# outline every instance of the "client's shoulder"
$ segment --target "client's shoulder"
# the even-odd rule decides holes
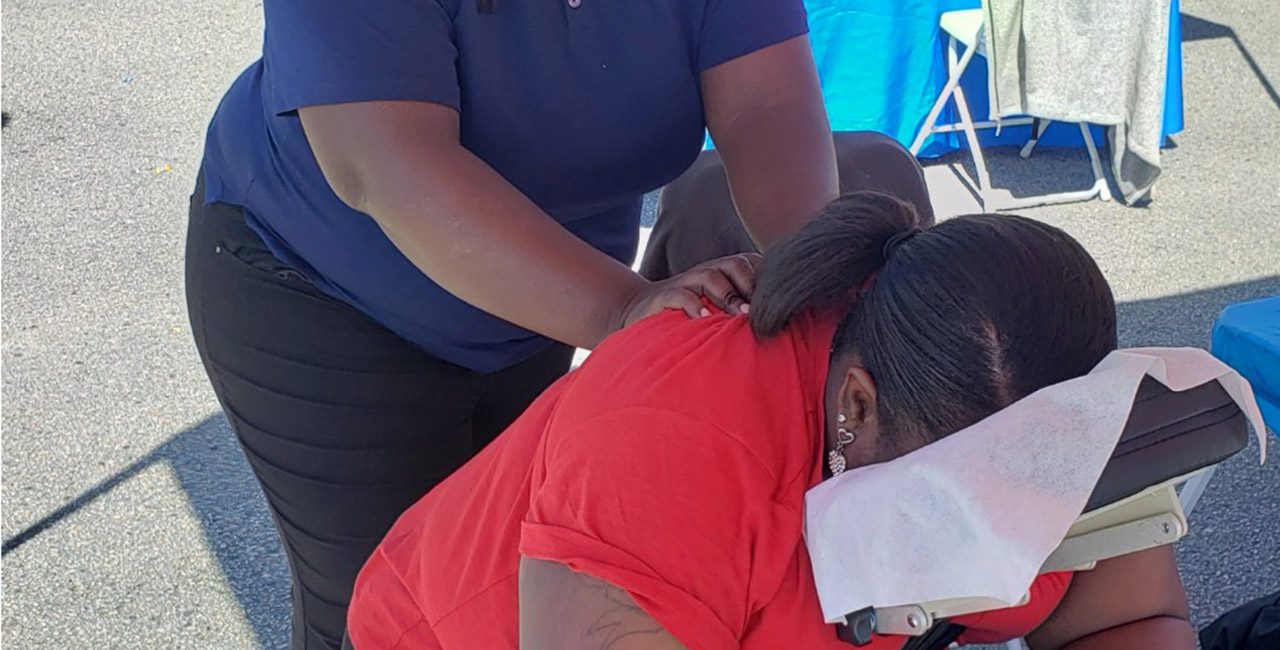
[[[762,341],[754,336],[745,317],[719,314],[692,320],[677,311],[648,318],[608,338],[585,362],[561,401],[555,419],[562,425],[585,421],[607,412],[630,411],[637,417],[679,421],[694,434],[701,422],[708,444],[723,436],[744,447],[781,477],[791,475],[808,461],[820,420],[822,378],[814,376],[825,373],[825,358],[817,359],[802,331],[789,331]]]
[[[701,319],[690,319],[681,312],[668,311],[637,323],[609,337],[596,349],[579,370],[576,385],[578,391],[617,406],[638,405],[661,408],[713,419],[725,411],[766,410],[788,406],[778,401],[763,402],[744,399],[767,391],[774,399],[801,388],[800,362],[790,338],[784,335],[761,341],[754,336],[746,318],[718,313]]]

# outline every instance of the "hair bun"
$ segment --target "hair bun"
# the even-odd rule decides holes
[[[912,229],[896,233],[887,239],[881,249],[882,258],[887,262],[896,249],[923,231],[919,228],[912,228]]]

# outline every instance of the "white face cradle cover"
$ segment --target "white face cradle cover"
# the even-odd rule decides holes
[[[974,425],[890,462],[853,469],[813,488],[806,494],[805,535],[824,617],[830,623],[842,622],[845,614],[869,607],[890,607],[957,598],[988,598],[1007,604],[1017,603],[1085,506],[1124,429],[1141,380],[1148,375],[1177,392],[1217,380],[1242,409],[1258,437],[1265,461],[1264,426],[1248,382],[1203,350],[1184,348],[1148,348],[1114,351],[1086,376],[1042,389]]]

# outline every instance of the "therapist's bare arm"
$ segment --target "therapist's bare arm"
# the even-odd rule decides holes
[[[838,194],[839,188],[834,146],[808,38],[802,35],[706,70],[701,76],[706,122],[722,158],[735,205],[746,229],[762,251],[789,235]]]
[[[379,101],[305,107],[298,111],[311,148],[331,188],[348,205],[372,217],[402,253],[436,283],[473,306],[548,337],[582,347],[591,347],[617,328],[664,308],[680,308],[695,316],[702,308],[700,294],[719,304],[738,302],[750,292],[751,263],[744,259],[722,261],[666,283],[651,284],[620,263],[577,239],[480,159],[459,144],[459,113],[442,105],[420,102]]]
[[[1195,633],[1189,621],[1189,608],[1186,595],[1177,572],[1172,547],[1164,546],[1100,562],[1095,570],[1076,573],[1061,604],[1040,628],[1026,638],[1032,650],[1054,649],[1073,650],[1125,650],[1137,648],[1158,648],[1162,650],[1193,650],[1196,646]]]
[[[687,650],[637,605],[627,592],[601,580],[573,571],[563,564],[522,557],[519,576],[520,650]]]

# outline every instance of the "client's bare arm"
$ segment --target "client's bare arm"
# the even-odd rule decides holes
[[[1061,604],[1042,626],[1026,638],[1032,649],[1092,650],[1158,648],[1162,650],[1195,649],[1195,634],[1189,622],[1189,608],[1185,592],[1180,580],[1171,546],[1164,546],[1100,562],[1095,570],[1077,573]]]
[[[529,650],[686,650],[684,646],[638,606],[627,592],[604,581],[573,571],[563,564],[522,557],[519,572],[520,649]]]

